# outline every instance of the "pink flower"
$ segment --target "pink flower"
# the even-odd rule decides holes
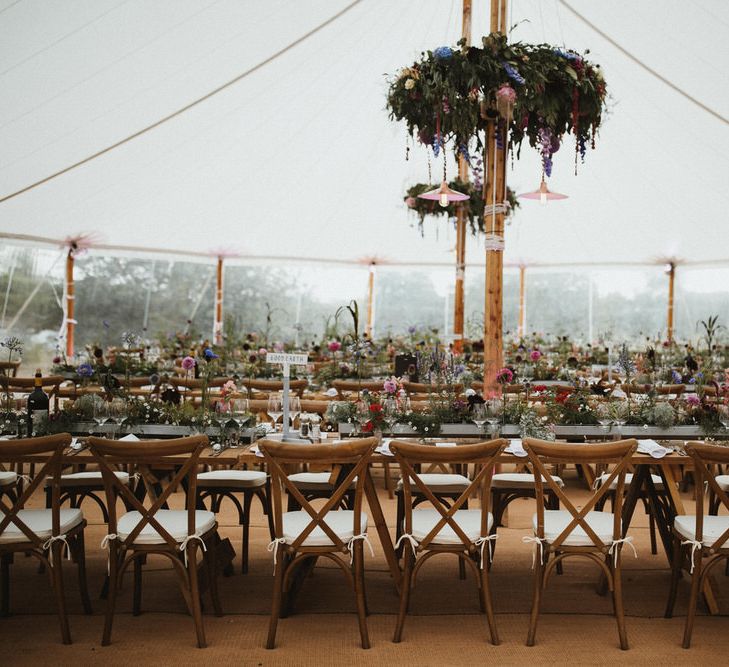
[[[541,358],[542,354],[539,350],[533,350],[530,354],[530,356],[531,360],[535,362],[539,360]]]
[[[505,367],[499,370],[496,375],[496,379],[498,383],[505,384],[510,384],[513,380],[513,373],[510,369]]]
[[[221,388],[221,396],[225,397],[230,394],[234,393],[237,389],[235,382],[229,379]]]
[[[192,369],[196,364],[196,362],[194,358],[189,356],[186,356],[182,361],[181,365],[184,370],[188,371]]]
[[[340,350],[341,349],[341,345],[340,341],[336,340],[333,340],[329,342],[327,347],[330,352],[336,352]]]
[[[278,341],[274,343],[274,350],[277,352],[283,352],[284,350],[284,344]]]
[[[386,393],[391,394],[395,394],[398,388],[396,380],[393,378],[389,378],[384,381],[383,385],[383,389]]]
[[[496,95],[497,99],[500,99],[512,104],[515,102],[517,95],[516,91],[508,84],[504,84],[497,90]]]
[[[260,349],[259,347],[258,353],[259,355],[263,356],[267,354],[267,349],[263,347],[261,347]]]
[[[694,394],[690,394],[686,396],[686,403],[691,406],[695,407],[700,405],[700,400],[698,396]]]
[[[416,204],[416,200],[414,197],[410,196],[405,199],[405,201],[406,205],[410,208],[415,208]]]

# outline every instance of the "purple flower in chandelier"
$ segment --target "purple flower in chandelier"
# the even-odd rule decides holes
[[[519,73],[514,66],[507,62],[503,60],[502,65],[507,75],[516,83],[521,85],[525,85],[525,80]]]
[[[449,60],[452,56],[453,52],[451,48],[447,46],[443,46],[436,48],[433,52],[433,56],[436,60],[441,61]]]
[[[578,54],[572,52],[564,51],[560,49],[553,49],[553,53],[562,57],[569,61],[578,62],[582,62],[582,57]]]
[[[77,374],[81,377],[88,378],[94,375],[94,370],[90,363],[83,363],[78,366],[76,370]]]

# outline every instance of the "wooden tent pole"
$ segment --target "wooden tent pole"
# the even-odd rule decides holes
[[[66,304],[65,322],[66,328],[66,356],[69,361],[74,355],[74,337],[76,320],[74,319],[75,313],[75,300],[74,269],[75,259],[74,254],[75,248],[72,244],[68,251],[66,261],[65,284]]]
[[[519,268],[519,308],[518,331],[519,340],[523,338],[525,334],[526,322],[526,311],[525,288],[525,273],[526,267],[522,264]]]
[[[463,352],[465,299],[464,290],[465,268],[466,228],[466,216],[462,206],[458,206],[456,222],[456,269],[454,297],[453,342],[453,351],[459,354]],[[462,7],[462,35],[467,44],[471,44],[471,26],[472,0],[463,0]],[[463,182],[468,181],[468,164],[462,154],[459,158],[459,179]]]
[[[669,279],[668,296],[667,323],[667,339],[669,343],[673,342],[674,324],[674,289],[676,265],[670,261],[668,275]]]
[[[213,339],[215,344],[222,344],[223,322],[223,257],[219,256],[217,260],[216,286],[215,301],[215,308],[213,332]]]
[[[374,304],[374,286],[375,264],[373,261],[369,266],[368,289],[367,314],[366,329],[365,331],[368,338],[372,339],[373,334]]]
[[[485,286],[484,333],[484,392],[494,393],[497,389],[496,374],[503,364],[503,252],[504,216],[503,212],[495,212],[490,208],[505,201],[506,183],[506,156],[508,132],[498,124],[498,119],[489,119],[487,126],[484,184],[484,195],[486,207],[484,221],[487,234]],[[491,32],[504,32],[506,19],[506,0],[491,0]],[[497,131],[501,133],[499,149],[495,139]]]

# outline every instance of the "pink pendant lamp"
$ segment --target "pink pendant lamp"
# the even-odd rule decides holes
[[[546,204],[548,200],[559,200],[568,198],[567,195],[549,191],[543,174],[539,188],[534,191],[518,195],[518,198],[525,199],[539,200],[542,205]]]
[[[434,200],[439,202],[440,206],[444,208],[448,206],[450,202],[469,200],[470,196],[454,190],[448,186],[446,178],[446,155],[444,150],[443,153],[444,162],[443,171],[443,179],[440,187],[418,195],[418,198],[429,200]]]

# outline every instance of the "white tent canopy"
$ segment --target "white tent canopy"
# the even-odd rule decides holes
[[[284,50],[281,54],[227,88],[146,133],[50,181],[0,203],[0,235],[58,239],[89,232],[98,244],[206,255],[224,249],[249,257],[293,257],[353,261],[372,256],[395,262],[452,264],[455,235],[448,225],[431,223],[421,239],[401,198],[407,186],[429,178],[424,150],[415,149],[405,162],[405,128],[390,121],[385,110],[386,76],[417,58],[420,51],[456,42],[460,35],[461,0],[405,2],[386,0],[284,0],[261,2],[230,0],[67,0],[60,2],[0,0],[0,198],[29,186],[159,121]],[[726,177],[729,167],[729,91],[724,70],[729,63],[729,3],[716,0],[613,2],[514,0],[510,5],[511,39],[591,50],[589,58],[603,66],[611,97],[611,113],[601,129],[597,147],[574,177],[574,145],[570,137],[556,156],[550,187],[571,197],[544,207],[525,201],[507,230],[505,259],[511,263],[544,264],[658,263],[672,257],[690,263],[729,263]],[[526,145],[506,179],[517,192],[535,189],[540,175],[539,156]],[[474,42],[488,31],[487,0],[474,0]],[[483,244],[469,239],[468,263],[483,263]],[[685,93],[680,93],[640,66],[605,36]],[[296,42],[341,11],[341,15],[304,40]],[[443,166],[433,163],[434,180]]]

